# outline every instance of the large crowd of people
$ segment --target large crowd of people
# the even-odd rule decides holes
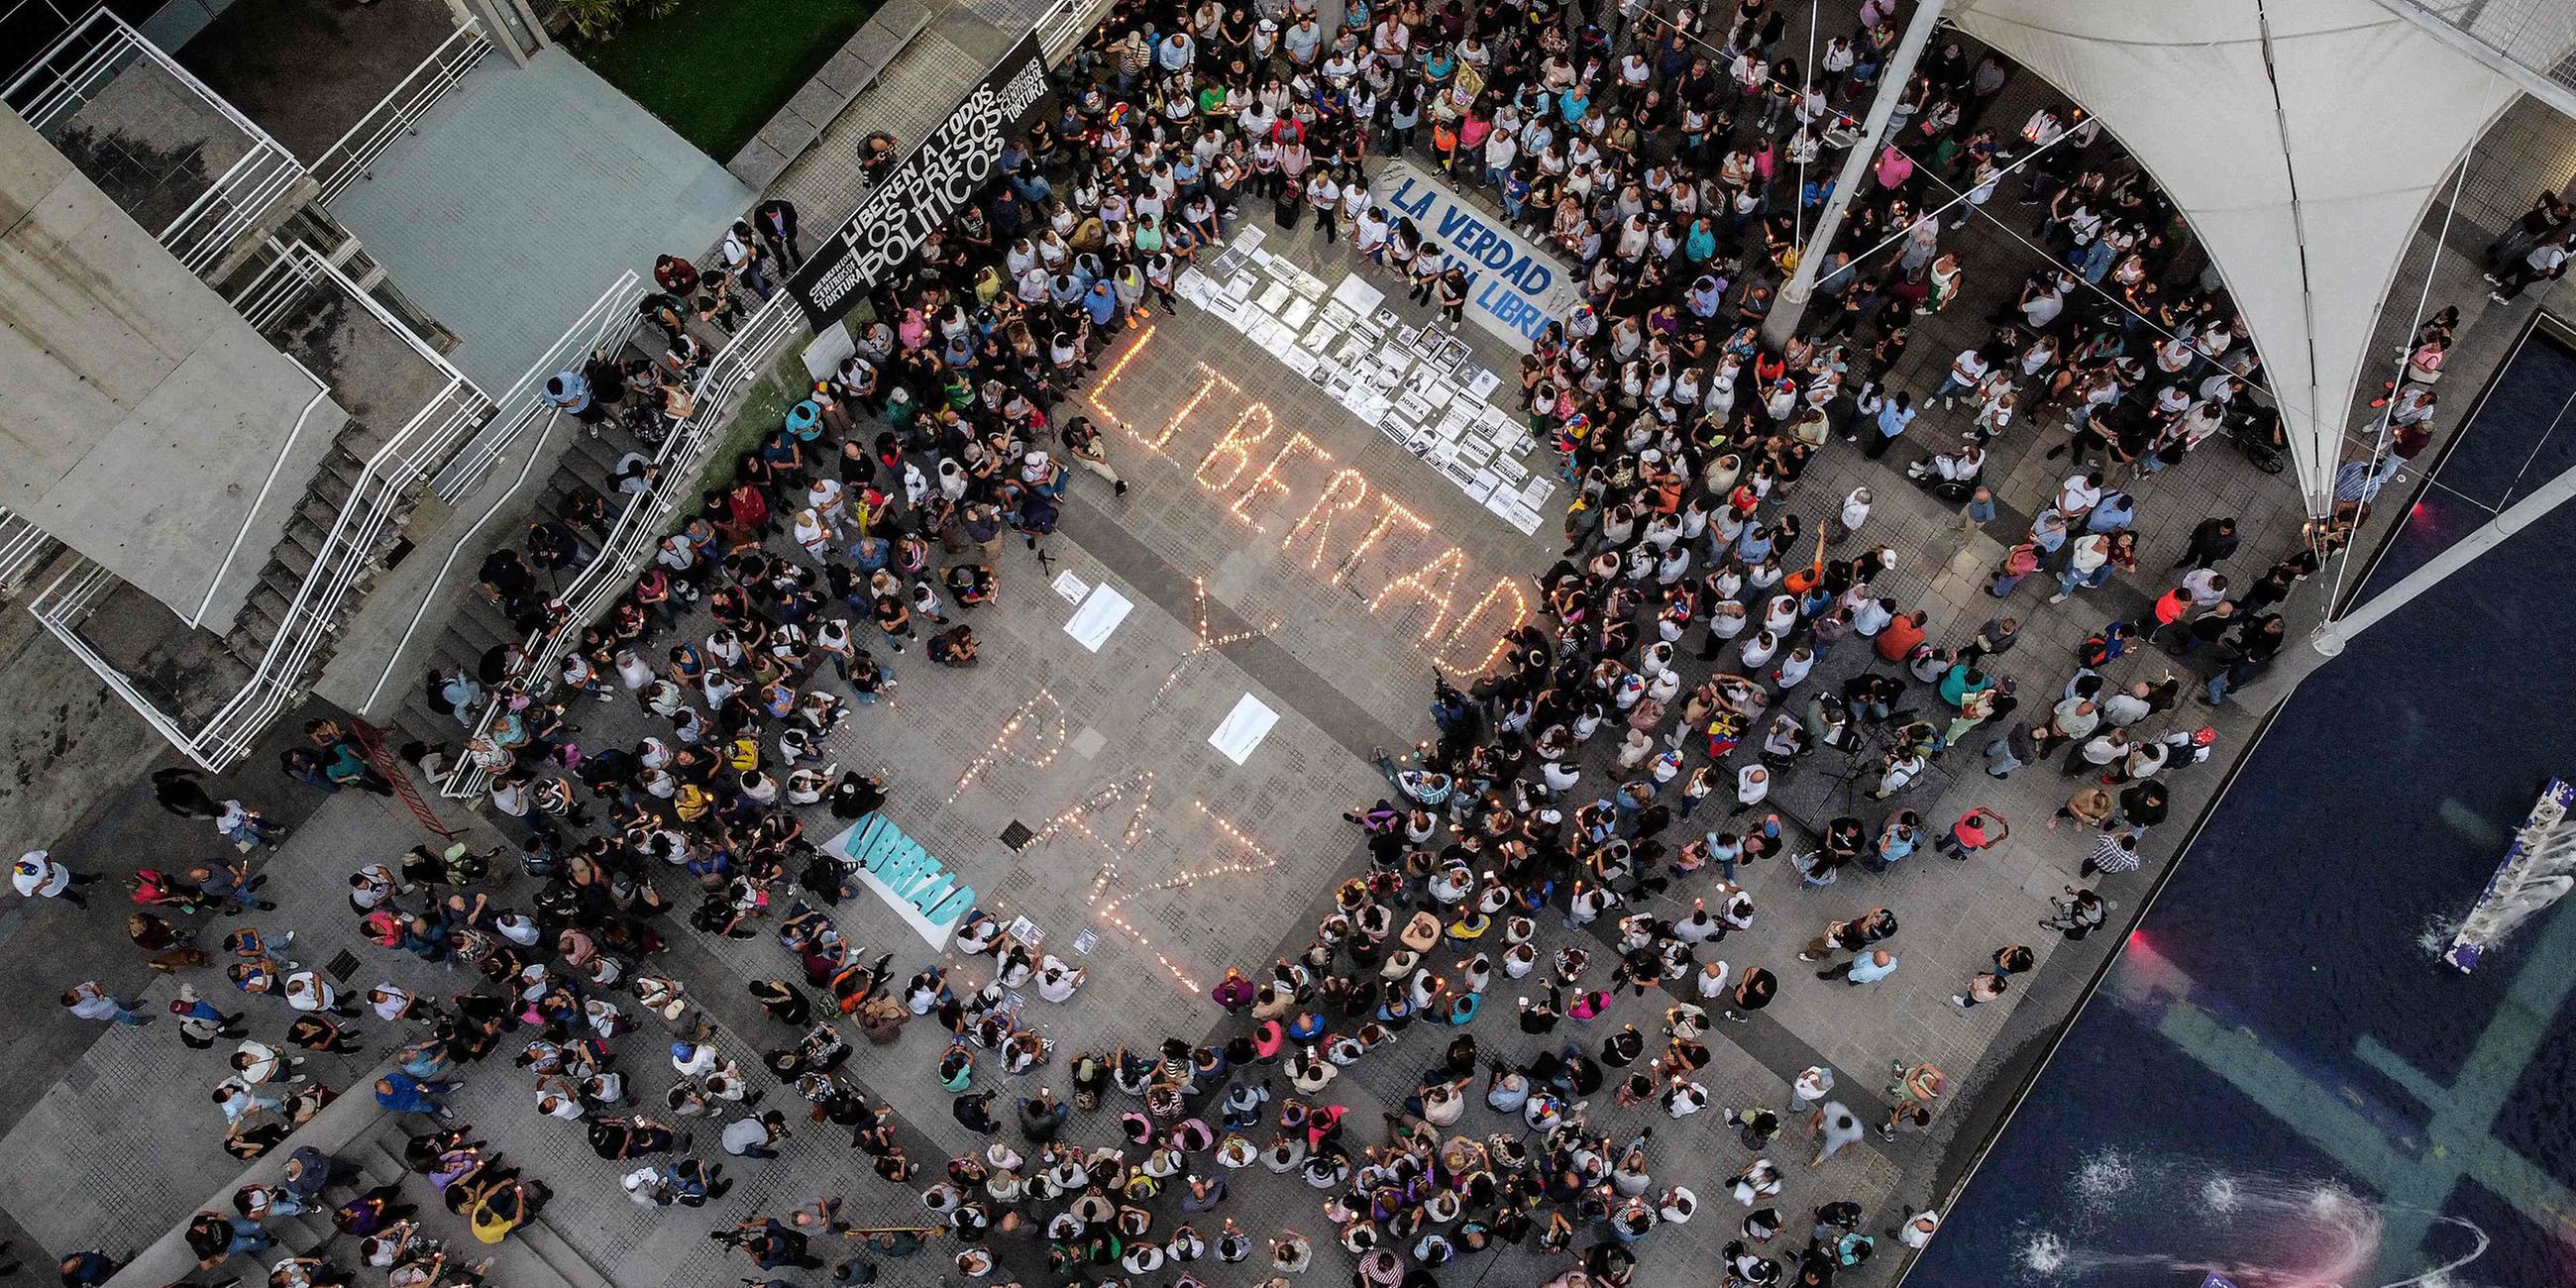
[[[1832,1069],[1802,1070],[1784,1107],[1700,1079],[1714,1025],[1749,1022],[1785,988],[1864,988],[1901,968],[1894,907],[1825,922],[1794,966],[1717,955],[1758,914],[1737,869],[1775,857],[1810,887],[1995,843],[1996,816],[1929,817],[1921,785],[1940,770],[2008,776],[2052,756],[2075,789],[2050,825],[2092,829],[2086,872],[2116,878],[2166,814],[2167,778],[2213,752],[2184,698],[2218,703],[2282,645],[2281,600],[2351,528],[2352,514],[2240,586],[2235,519],[2208,515],[2170,566],[2140,569],[2136,494],[2216,436],[2277,452],[2253,346],[2158,193],[2072,108],[1996,119],[2013,71],[1942,34],[1910,79],[1799,327],[1775,344],[1762,334],[1894,45],[1901,5],[1870,0],[1802,66],[1776,3],[1567,9],[1543,0],[1347,5],[1328,29],[1309,0],[1251,5],[1119,3],[1066,69],[1057,102],[1006,148],[996,184],[870,294],[855,353],[734,464],[602,621],[562,621],[543,573],[588,563],[624,497],[655,484],[643,452],[482,565],[481,586],[521,630],[577,636],[559,672],[535,675],[519,645],[428,680],[519,852],[423,848],[354,871],[349,904],[382,951],[470,968],[472,986],[438,998],[385,983],[354,996],[293,960],[293,935],[237,924],[212,954],[151,908],[132,927],[143,950],[285,1004],[276,1043],[190,986],[173,1006],[184,1041],[237,1043],[217,1098],[242,1156],[265,1153],[330,1097],[285,1050],[354,1051],[367,1012],[397,1036],[376,1100],[418,1118],[406,1160],[479,1237],[500,1241],[552,1197],[444,1104],[495,1053],[524,1071],[539,1109],[614,1163],[635,1203],[706,1208],[734,1184],[717,1157],[772,1159],[797,1118],[845,1130],[881,1181],[919,1192],[920,1228],[853,1230],[835,1199],[714,1229],[768,1277],[831,1267],[841,1283],[928,1246],[966,1279],[1194,1285],[1200,1259],[1304,1273],[1318,1237],[1347,1249],[1361,1285],[1435,1285],[1444,1266],[1510,1245],[1544,1254],[1551,1288],[1657,1282],[1636,1268],[1658,1227],[1718,1217],[1656,1167],[1673,1143],[1645,1124],[1721,1111],[1728,1285],[1818,1284],[1938,1228],[1936,1211],[1864,1211],[1822,1166],[1874,1130],[1892,1139],[1928,1126],[1947,1075],[1927,1064],[1890,1070],[1888,1118],[1868,1123],[1834,1096]],[[1107,435],[1071,401],[1105,345],[1246,221],[1311,219],[1454,326],[1464,297],[1454,250],[1375,201],[1374,168],[1396,156],[1441,170],[1576,268],[1584,304],[1548,328],[1520,370],[1521,407],[1572,485],[1563,551],[1490,673],[1437,684],[1432,741],[1381,760],[1390,790],[1348,814],[1368,852],[1302,950],[1230,970],[1210,994],[1229,1020],[1143,1049],[1059,1051],[1046,1012],[1077,1001],[1084,973],[978,911],[959,926],[957,971],[852,941],[829,910],[860,887],[808,825],[862,818],[910,787],[833,764],[824,741],[894,689],[911,646],[947,668],[977,664],[970,611],[1001,593],[1012,538],[1038,547],[1078,471],[1123,494]],[[549,393],[570,415],[656,437],[695,412],[689,384],[727,328],[799,262],[794,210],[769,202],[704,266],[668,256],[639,311],[659,354],[562,372]],[[286,1177],[191,1225],[204,1265],[267,1248],[264,1220],[330,1205],[353,1250],[276,1261],[278,1288],[351,1283],[362,1265],[407,1288],[473,1283],[482,1267],[430,1240],[391,1186],[348,1191],[346,1168],[299,1149]],[[1888,458],[1884,487],[1922,486],[2003,543],[1992,616],[1949,643],[1886,587],[1900,552],[1871,540],[1871,485],[1802,520],[1788,502],[1822,452]],[[1950,234],[1986,205],[2028,207],[2044,251],[1927,391],[1897,387],[1913,329],[1960,302],[1973,266]],[[755,982],[763,1069],[745,1070],[662,950],[680,933],[775,941],[781,973]],[[2045,694],[1997,674],[2023,632],[2015,595],[2067,602],[2126,572],[2169,588],[2088,635]],[[858,1078],[929,1076],[983,1147],[938,1160]],[[2017,435],[2068,469],[2020,531],[2002,530],[1987,453]],[[1826,752],[1859,766],[1869,806],[1806,829],[1770,799]],[[1376,1122],[1350,1115],[1333,1085],[1354,1064],[1429,1057],[1413,1092]],[[261,901],[235,870],[158,876],[143,903],[245,914]],[[319,790],[387,787],[332,726],[287,765]],[[2114,684],[2103,669],[2149,643],[2220,658],[2198,693],[2175,675]],[[656,731],[631,743],[571,742],[580,702],[639,703]],[[1228,1175],[1255,1166],[1314,1188],[1302,1213],[1231,1204]],[[1662,1028],[1558,1039],[1626,992],[1662,992]],[[2428,419],[2448,327],[2434,320],[2402,400],[2409,430]],[[2105,897],[2075,885],[2034,928],[2079,940],[2106,922]],[[1950,1002],[1995,1002],[2037,955],[2004,943]],[[139,1023],[127,1003],[89,984],[64,1001],[82,1017]],[[19,867],[21,893],[79,897],[40,852]],[[102,1282],[112,1258],[67,1259],[66,1283]],[[277,840],[229,801],[245,846]]]

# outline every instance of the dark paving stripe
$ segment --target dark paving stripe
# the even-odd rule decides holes
[[[1292,709],[1365,761],[1378,748],[1401,750],[1411,741],[1356,703],[1275,640],[1265,635],[1227,646],[1225,657]],[[1071,537],[1086,551],[1176,619],[1193,623],[1197,610],[1196,583],[1086,499],[1069,494],[1060,502]],[[1218,636],[1258,629],[1213,594],[1206,599],[1207,630]]]

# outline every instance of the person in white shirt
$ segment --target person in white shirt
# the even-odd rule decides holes
[[[2555,279],[2563,274],[2570,255],[2564,233],[2535,247],[2501,279],[2491,274],[2487,278],[2497,286],[2489,298],[2498,303],[2509,303],[2534,282]]]
[[[78,889],[97,880],[97,875],[77,875],[70,867],[52,858],[47,850],[26,851],[13,867],[13,886],[19,895],[29,898],[61,899],[76,907],[87,908],[86,898]]]
[[[2100,502],[2105,479],[2100,470],[2092,470],[2068,476],[2062,484],[2056,499],[2056,509],[2072,523],[2077,522]]]
[[[1933,399],[1939,401],[1945,410],[1955,407],[1958,394],[1974,391],[1991,369],[1989,362],[1977,348],[1971,347],[1961,351],[1953,360],[1947,377],[1933,395]]]
[[[1907,1247],[1919,1250],[1925,1248],[1939,1228],[1940,1222],[1939,1214],[1935,1210],[1927,1209],[1912,1216],[1897,1232],[1897,1239]]]
[[[1770,776],[1767,768],[1757,763],[1745,765],[1739,769],[1737,793],[1739,803],[1729,814],[1740,814],[1761,803],[1767,796],[1770,786]]]

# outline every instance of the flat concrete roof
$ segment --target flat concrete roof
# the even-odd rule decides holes
[[[275,348],[13,113],[0,113],[0,372],[0,502],[186,617],[206,603],[205,622],[221,630],[237,613],[346,416],[313,378]],[[242,554],[224,568],[238,536]]]

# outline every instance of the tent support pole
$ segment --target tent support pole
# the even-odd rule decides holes
[[[2576,467],[2571,467],[2448,547],[2385,590],[2340,617],[2319,625],[2301,645],[2287,645],[2273,666],[2239,692],[2246,707],[2261,710],[2285,698],[2296,685],[2345,651],[2351,640],[2564,503],[2576,497]]]
[[[1881,72],[1877,89],[1860,135],[1847,152],[1832,191],[1809,238],[1800,249],[1798,266],[1775,300],[1761,332],[1764,343],[1777,349],[1795,332],[1813,293],[1818,270],[1840,231],[1849,203],[1868,173],[1871,161],[1882,143],[1896,107],[1909,86],[1922,53],[1945,11],[1947,0],[1919,0],[1904,33]]]

